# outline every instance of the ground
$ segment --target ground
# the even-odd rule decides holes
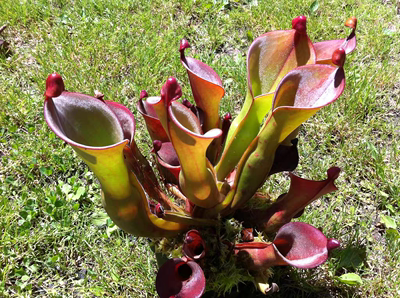
[[[323,229],[324,233],[341,241],[342,245],[322,267],[308,271],[286,268],[275,269],[272,280],[280,285],[282,291],[276,297],[400,297],[399,185],[400,167],[400,6],[394,1],[359,0],[341,1],[200,1],[188,0],[180,1],[88,0],[22,1],[2,0],[0,4],[0,26],[9,25],[0,35],[0,40],[7,41],[0,48],[0,292],[5,296],[111,296],[154,297],[155,290],[156,261],[146,239],[130,236],[113,226],[101,207],[99,186],[94,176],[67,146],[50,131],[43,118],[43,96],[47,74],[58,72],[63,76],[67,89],[89,94],[99,89],[109,99],[125,104],[136,115],[138,128],[135,139],[144,153],[148,155],[150,144],[143,122],[136,110],[136,103],[143,88],[151,95],[158,95],[161,86],[169,76],[176,76],[183,87],[184,97],[191,100],[190,86],[184,68],[180,65],[178,48],[180,38],[187,38],[193,47],[187,54],[208,63],[221,77],[226,91],[220,111],[236,114],[243,103],[246,87],[246,51],[254,38],[266,31],[291,28],[291,18],[306,14],[308,34],[314,42],[347,37],[348,29],[342,25],[347,18],[354,15],[358,18],[357,49],[347,57],[345,68],[347,84],[345,92],[336,103],[321,111],[302,126],[299,135],[300,163],[295,173],[305,178],[324,179],[329,166],[338,166],[343,170],[336,184],[340,190],[312,204],[299,219]],[[275,198],[288,188],[288,176],[274,175],[262,190]],[[339,280],[344,273],[356,273],[363,282],[349,285]]]

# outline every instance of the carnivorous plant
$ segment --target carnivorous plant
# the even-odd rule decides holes
[[[183,90],[175,77],[169,77],[161,88],[160,95],[149,96],[145,90],[141,92],[137,107],[144,120],[153,143],[152,160],[148,161],[139,150],[135,140],[136,121],[131,111],[119,103],[66,90],[61,75],[54,73],[47,77],[44,106],[44,115],[48,125],[57,136],[70,145],[96,175],[101,185],[104,208],[114,223],[127,233],[142,237],[182,239],[183,256],[171,258],[162,265],[156,278],[156,287],[160,297],[199,297],[204,293],[207,275],[207,255],[216,249],[231,251],[226,258],[233,258],[238,267],[248,270],[254,277],[254,281],[264,293],[274,291],[276,287],[269,287],[258,280],[261,273],[271,266],[288,265],[300,268],[314,268],[327,260],[329,251],[339,246],[338,240],[328,238],[319,230],[306,223],[290,221],[302,213],[307,205],[324,195],[337,189],[334,183],[340,172],[338,167],[327,169],[327,179],[322,181],[307,180],[290,173],[291,185],[288,191],[264,209],[252,208],[249,202],[270,176],[283,171],[293,171],[298,164],[297,135],[301,124],[321,109],[337,100],[345,88],[345,57],[357,47],[355,34],[357,19],[352,17],[344,24],[353,30],[347,38],[313,43],[307,35],[306,18],[301,16],[292,20],[292,29],[268,32],[255,39],[247,52],[247,87],[243,107],[232,122],[230,112],[221,117],[220,102],[225,93],[222,80],[212,68],[198,60],[185,55],[190,43],[182,38],[179,48],[182,66],[186,69],[192,91],[193,101],[181,100]],[[233,218],[245,227],[242,242],[224,238],[224,222]],[[275,234],[272,242],[254,241],[254,231],[263,232],[265,237]],[[216,245],[208,246],[205,234],[215,236]]]

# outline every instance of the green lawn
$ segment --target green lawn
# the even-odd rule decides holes
[[[300,219],[322,229],[326,235],[339,239],[342,245],[323,266],[312,270],[277,268],[271,281],[278,283],[281,290],[275,297],[400,297],[400,291],[400,151],[400,4],[389,0],[318,1],[319,6],[315,12],[310,11],[311,0],[278,1],[244,0],[207,1],[63,0],[0,0],[0,25],[9,24],[0,37],[8,42],[9,52],[0,49],[0,296],[110,296],[155,297],[156,261],[146,239],[130,236],[115,228],[102,210],[99,186],[94,176],[67,146],[50,131],[43,118],[43,96],[47,75],[55,71],[61,74],[68,90],[91,94],[98,89],[109,99],[122,103],[132,110],[137,120],[136,142],[146,155],[151,146],[143,122],[135,107],[140,91],[145,88],[150,95],[159,95],[159,89],[169,76],[177,77],[183,88],[184,98],[191,99],[190,86],[184,69],[179,62],[179,40],[185,36],[191,43],[190,55],[212,66],[222,79],[226,92],[222,104],[222,112],[237,113],[244,99],[246,87],[246,52],[253,38],[270,30],[291,28],[291,19],[299,15],[307,15],[307,32],[314,42],[347,37],[349,30],[342,24],[351,15],[358,17],[357,50],[347,57],[345,69],[347,84],[344,94],[336,103],[322,110],[302,126],[299,136],[300,163],[296,171],[301,177],[324,180],[328,167],[335,165],[341,167],[342,172],[336,183],[340,190],[312,204]],[[275,198],[289,186],[288,175],[274,175],[265,186],[265,190]],[[357,273],[362,279],[362,284],[348,285],[340,282],[338,277],[346,273]]]

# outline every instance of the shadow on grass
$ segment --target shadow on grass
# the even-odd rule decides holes
[[[307,297],[311,298],[326,297],[362,297],[357,286],[351,286],[343,284],[331,277],[323,278],[327,271],[307,270],[301,270],[290,267],[273,267],[274,275],[269,281],[270,283],[275,282],[281,290],[268,296],[279,298],[288,297]],[[337,251],[332,254],[333,258],[337,259],[336,264],[335,276],[338,277],[344,273],[353,272],[362,267],[366,260],[366,248],[363,246],[349,246]],[[260,298],[266,296],[258,291],[252,283],[245,283],[240,285],[238,289],[225,296],[218,296],[213,293],[208,292],[202,297],[207,298],[230,298],[249,297]]]
[[[268,296],[276,298],[299,297],[317,298],[322,297],[326,298],[333,297],[362,297],[357,295],[358,290],[357,287],[352,287],[344,285],[337,286],[330,281],[326,286],[317,286],[310,283],[308,278],[304,278],[302,272],[298,272],[292,268],[279,267],[281,268],[274,268],[274,276],[270,281],[271,284],[273,282],[279,285],[280,291],[269,295]],[[245,297],[260,298],[267,297],[256,289],[253,283],[244,283],[239,285],[238,289],[224,296],[218,296],[214,293],[208,292],[203,295],[203,298],[238,298]]]

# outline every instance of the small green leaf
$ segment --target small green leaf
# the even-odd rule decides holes
[[[26,220],[28,216],[28,213],[27,212],[23,210],[24,211],[20,211],[19,214],[22,218]]]
[[[73,205],[73,209],[76,211],[79,209],[80,205],[81,204],[77,203]]]
[[[338,276],[338,280],[342,283],[350,285],[360,285],[362,284],[362,280],[360,276],[354,273],[346,273],[348,274],[344,274],[339,277]]]
[[[109,238],[110,238],[112,233],[120,228],[116,225],[112,226],[114,227],[109,227],[106,229],[106,233]]]
[[[17,126],[16,125],[12,125],[9,129],[10,132],[13,133],[17,131]]]
[[[252,42],[254,39],[252,31],[248,30],[247,33],[247,37],[248,41]]]
[[[42,175],[46,175],[47,171],[46,167],[42,166],[41,166],[39,170]]]
[[[61,200],[57,200],[54,205],[56,208],[62,207],[63,206],[63,202]]]
[[[27,275],[23,275],[21,278],[21,281],[25,282],[26,281],[30,279],[31,278]]]
[[[400,238],[400,233],[395,229],[387,229],[386,232],[386,236],[387,236],[395,241],[399,240]]]
[[[18,276],[22,276],[27,274],[26,272],[23,268],[19,268],[15,270],[15,275]]]
[[[92,221],[91,219],[92,224],[96,225],[97,226],[102,226],[107,224],[107,220],[109,219],[108,215],[104,212],[100,212],[102,213],[97,213],[92,216]]]
[[[46,209],[46,213],[51,214],[52,214],[53,208],[52,206],[47,206]]]
[[[11,184],[15,181],[14,177],[10,176],[6,177],[5,181],[10,184]]]
[[[61,190],[64,194],[68,195],[71,190],[72,186],[68,184],[63,184],[61,188]]]
[[[384,206],[387,208],[385,209],[389,210],[391,214],[395,214],[396,213],[394,207],[390,204],[388,204]]]
[[[381,214],[381,223],[383,223],[387,229],[388,228],[397,229],[397,225],[395,220],[392,218],[388,216]]]
[[[391,241],[396,242],[400,240],[400,233],[395,229],[387,229],[386,232],[386,239],[390,240]]]
[[[120,276],[116,273],[113,271],[112,270],[111,275],[112,279],[117,282],[120,280]]]
[[[77,191],[75,195],[74,195],[72,199],[75,200],[79,200],[85,192],[85,187],[81,186],[80,186]]]
[[[34,264],[28,267],[28,269],[32,272],[34,273],[38,271],[38,269],[39,269],[37,265]]]
[[[319,8],[319,4],[317,0],[316,0],[310,5],[310,9],[309,9],[311,14],[315,13],[318,9]]]
[[[53,171],[51,167],[47,167],[49,168],[42,166],[39,170],[41,174],[45,176],[49,176],[52,175]]]
[[[54,256],[50,258],[50,262],[53,263],[59,262],[57,261],[60,259],[59,255],[54,255]]]

